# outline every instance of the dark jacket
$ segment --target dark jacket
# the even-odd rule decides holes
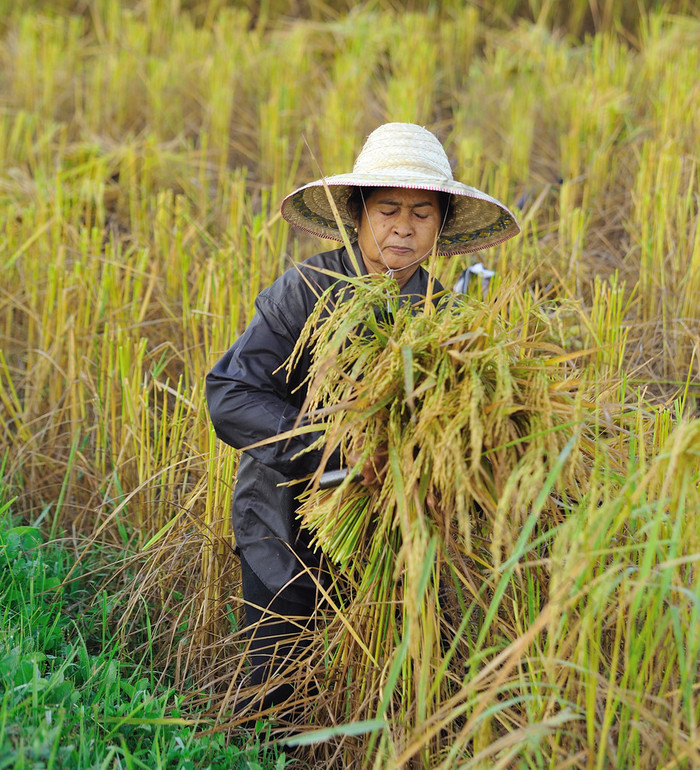
[[[309,350],[305,351],[288,379],[285,371],[277,371],[288,358],[321,293],[335,283],[334,296],[342,289],[342,282],[313,268],[321,268],[345,275],[355,275],[351,261],[345,249],[341,248],[316,255],[287,271],[255,299],[256,314],[247,328],[207,376],[207,397],[210,415],[218,437],[235,448],[242,448],[293,428],[306,395],[305,387],[299,387],[306,377],[311,362]],[[303,566],[315,569],[319,563],[319,555],[310,549],[308,533],[299,529],[296,515],[298,487],[288,486],[289,481],[310,475],[319,466],[321,451],[298,453],[314,441],[313,433],[244,451],[239,464],[232,513],[236,543],[248,563],[269,590],[276,592],[295,578],[302,591],[313,585]],[[420,267],[402,290],[402,295],[426,295],[428,274]],[[328,468],[339,467],[338,455],[331,458]],[[359,250],[355,246],[358,262],[364,270]]]

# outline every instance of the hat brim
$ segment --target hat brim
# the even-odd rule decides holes
[[[514,215],[500,202],[480,190],[452,180],[440,182],[434,179],[403,175],[395,172],[385,175],[374,173],[370,176],[356,173],[327,177],[325,181],[334,200],[341,220],[350,233],[354,233],[355,224],[347,209],[347,202],[353,187],[384,187],[432,190],[451,194],[451,215],[437,242],[438,253],[447,256],[473,252],[497,245],[520,233],[520,228]],[[334,216],[323,184],[325,180],[319,179],[295,190],[283,200],[281,210],[282,216],[293,225],[322,238],[342,241],[339,228]]]

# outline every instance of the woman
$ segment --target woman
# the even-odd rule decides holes
[[[311,362],[310,350],[305,350],[290,375],[282,369],[320,295],[333,285],[333,297],[338,298],[343,284],[327,273],[354,276],[356,264],[362,274],[387,272],[395,278],[407,302],[426,296],[428,276],[420,264],[429,257],[437,240],[437,253],[451,255],[475,251],[500,243],[520,232],[515,218],[505,206],[484,193],[453,180],[449,160],[436,136],[415,124],[391,123],[379,127],[369,136],[350,174],[336,175],[299,188],[282,202],[282,215],[288,222],[323,238],[342,240],[325,188],[331,193],[340,218],[354,242],[352,256],[343,247],[317,255],[289,270],[256,298],[256,314],[247,329],[207,376],[207,396],[211,418],[220,439],[242,449],[288,431],[296,425],[305,396],[303,384]],[[298,481],[318,470],[322,452],[306,450],[318,436],[308,433],[246,450],[241,457],[232,510],[234,532],[240,559],[252,664],[251,683],[259,685],[270,680],[275,671],[304,655],[299,640],[318,604],[319,590],[329,583],[319,555],[311,550],[309,534],[296,521]],[[288,698],[292,689],[289,684],[265,694],[262,706]],[[369,485],[378,483],[374,462],[366,462],[360,482]],[[336,452],[325,466],[330,469],[341,465]]]

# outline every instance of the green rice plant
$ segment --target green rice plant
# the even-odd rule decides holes
[[[633,298],[625,298],[624,285],[619,284],[616,276],[613,276],[609,284],[605,284],[596,277],[594,287],[594,294],[591,312],[590,340],[588,347],[595,349],[595,371],[602,382],[617,383],[624,372],[625,348],[627,333],[624,319],[629,315],[629,304]],[[624,402],[624,393],[620,392],[616,401]]]
[[[556,538],[553,559],[581,565],[572,571],[562,565],[552,576],[551,591],[565,574],[579,573],[569,594],[575,601],[559,614],[549,642],[559,639],[551,650],[552,660],[571,660],[569,694],[578,691],[579,705],[585,709],[587,742],[598,767],[657,764],[664,760],[690,767],[696,760],[698,747],[692,723],[697,721],[697,705],[690,695],[689,682],[694,679],[698,656],[697,621],[699,589],[696,570],[698,535],[698,421],[679,427],[647,469],[632,474],[620,490],[609,489],[601,473],[597,491],[577,517],[571,517]],[[678,731],[677,715],[687,726]]]
[[[384,15],[367,13],[359,15],[352,15],[329,26],[328,31],[332,37],[335,53],[328,84],[324,90],[318,108],[320,115],[317,125],[312,127],[319,133],[313,144],[318,145],[319,172],[328,175],[343,172],[352,166],[357,150],[352,137],[368,135],[372,129],[366,112],[367,94],[376,88],[377,73],[384,65],[388,43],[396,28],[392,18]]]
[[[425,123],[432,109],[434,85],[437,73],[438,48],[433,42],[438,20],[431,14],[403,14],[392,33],[407,41],[411,41],[410,45],[391,46],[389,50],[389,66],[391,74],[386,90],[385,110],[391,120]]]

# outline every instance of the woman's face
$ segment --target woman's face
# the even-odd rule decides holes
[[[397,271],[394,275],[401,287],[405,284],[424,260],[430,255],[441,223],[440,207],[437,193],[432,191],[397,188],[376,188],[365,201],[358,225],[358,244],[368,272],[386,272],[388,268]]]

